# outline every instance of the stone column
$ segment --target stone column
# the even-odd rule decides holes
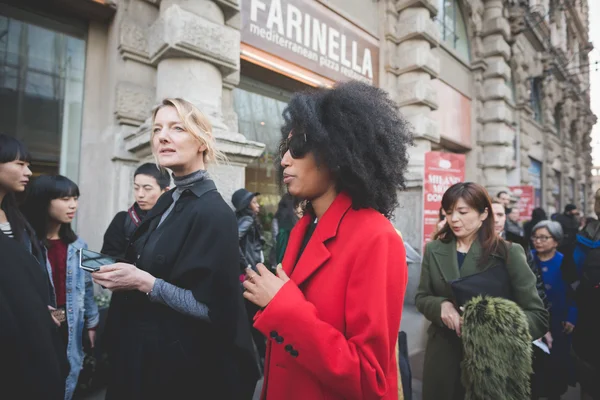
[[[431,111],[437,108],[437,98],[430,81],[439,74],[439,60],[432,52],[432,47],[437,45],[439,38],[438,28],[432,18],[437,12],[436,3],[432,0],[406,0],[392,1],[388,0],[386,4],[385,61],[385,74],[383,88],[389,91],[400,107],[400,110],[414,128],[415,140],[415,147],[409,150],[410,158],[407,180],[408,191],[400,193],[400,204],[395,222],[403,234],[405,240],[417,249],[421,249],[422,233],[422,193],[424,154],[431,149],[431,143],[439,143],[439,129],[436,122],[430,118]]]
[[[481,161],[483,183],[492,194],[504,189],[508,184],[508,168],[512,163],[515,131],[512,127],[513,117],[513,111],[509,103],[511,93],[507,81],[510,77],[510,68],[508,64],[511,53],[511,48],[507,41],[511,34],[509,21],[503,15],[503,0],[487,0],[484,5],[482,38],[483,36],[483,57],[487,67],[483,77],[483,114],[480,119],[484,129],[479,136],[479,143],[482,148]]]
[[[148,54],[150,62],[156,66],[156,88],[155,99],[156,103],[167,97],[181,97],[191,102],[203,111],[211,121],[219,147],[228,157],[229,161],[209,168],[223,197],[228,201],[233,191],[245,185],[245,165],[253,159],[261,155],[264,149],[264,144],[247,141],[243,135],[238,133],[237,119],[232,107],[231,90],[239,82],[240,54],[239,9],[239,1],[181,0],[161,0],[159,16],[149,29],[148,42]],[[149,140],[149,128],[145,126],[135,135],[143,137],[142,143]],[[227,97],[223,100],[224,86]]]

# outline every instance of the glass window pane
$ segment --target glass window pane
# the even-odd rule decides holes
[[[248,190],[261,193],[259,201],[264,211],[261,216],[265,231],[269,232],[271,219],[275,212],[282,193],[279,183],[277,161],[277,153],[281,136],[281,127],[284,123],[282,113],[287,104],[282,98],[292,95],[284,93],[279,89],[249,79],[244,77],[239,88],[234,89],[234,109],[238,115],[239,127],[240,132],[250,140],[261,142],[266,145],[265,151],[261,157],[249,164],[246,168],[246,186]],[[277,93],[279,98],[268,96],[270,92]]]
[[[85,62],[85,41],[81,39],[31,23],[6,16],[0,16],[0,116],[4,125],[3,130],[26,143],[33,156],[32,168],[36,174],[43,173],[60,173],[74,180],[78,179],[78,173]]]
[[[455,17],[456,15],[455,24],[455,48],[458,54],[467,60],[470,60],[470,54],[467,30],[464,20],[463,16],[462,11],[457,5],[455,8]]]

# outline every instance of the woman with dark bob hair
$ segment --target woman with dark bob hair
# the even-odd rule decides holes
[[[395,103],[380,89],[358,82],[337,84],[333,89],[322,89],[294,95],[284,113],[285,124],[282,129],[281,162],[283,181],[291,195],[308,203],[304,214],[291,233],[284,257],[275,274],[259,263],[258,272],[248,269],[244,296],[262,308],[256,315],[254,326],[268,338],[262,398],[295,400],[318,399],[398,399],[396,355],[395,351],[407,278],[406,254],[402,240],[389,220],[398,204],[397,191],[404,187],[407,162],[407,148],[411,143],[411,134]]]
[[[524,250],[520,245],[507,243],[496,234],[491,201],[485,188],[475,183],[468,182],[452,185],[442,197],[442,206],[446,213],[447,223],[437,234],[434,240],[426,245],[424,254],[420,282],[416,297],[416,307],[430,322],[423,374],[423,400],[456,400],[465,398],[465,391],[461,383],[461,362],[463,358],[463,346],[461,340],[462,319],[459,313],[459,305],[451,285],[455,280],[481,273],[497,266],[503,266],[501,278],[507,293],[505,297],[515,302],[523,311],[527,318],[530,334],[535,339],[541,338],[547,331],[548,315],[536,290],[536,278],[528,266]],[[495,282],[497,277],[490,275]],[[480,279],[486,280],[481,274]],[[480,294],[486,294],[484,289]]]

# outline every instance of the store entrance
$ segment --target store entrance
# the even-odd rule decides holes
[[[247,190],[260,193],[259,202],[261,206],[260,219],[262,225],[266,243],[264,254],[268,256],[272,243],[272,220],[277,210],[278,204],[286,189],[281,184],[278,149],[282,136],[281,128],[284,122],[282,114],[294,91],[307,89],[307,87],[298,82],[247,63],[242,63],[242,75],[239,86],[234,91],[234,107],[238,116],[239,130],[247,139],[264,143],[266,147],[262,156],[246,166],[245,179]],[[277,83],[277,86],[264,82]]]

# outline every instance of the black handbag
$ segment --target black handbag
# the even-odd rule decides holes
[[[489,268],[479,273],[451,281],[450,285],[453,293],[456,306],[460,307],[476,296],[480,296],[498,297],[514,301],[511,287],[510,278],[505,263],[502,263]]]

